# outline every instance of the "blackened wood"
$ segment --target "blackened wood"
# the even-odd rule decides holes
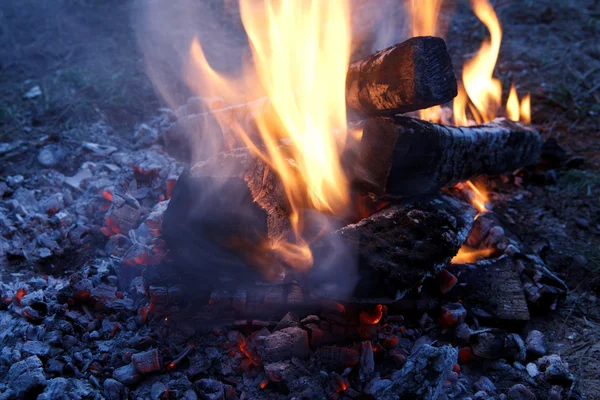
[[[446,266],[464,242],[471,227],[476,213],[470,204],[457,198],[442,193],[425,199],[415,199],[399,204],[392,205],[355,224],[349,225],[333,233],[343,241],[347,247],[347,251],[358,256],[360,280],[353,297],[390,297],[397,300],[403,297],[408,291],[417,287],[429,276],[433,276]],[[314,245],[315,265],[319,264],[319,259],[327,259],[330,249],[326,244],[322,246]],[[321,293],[315,288],[315,293]]]
[[[443,39],[434,37],[416,37],[390,47],[351,64],[346,78],[346,101],[349,109],[359,115],[381,115],[388,116],[423,109],[448,102],[457,95],[457,85],[450,57]]]
[[[481,261],[474,264],[452,265],[450,270],[459,276],[459,284],[450,292],[450,296],[457,296],[464,300],[464,303],[476,317],[483,319],[492,319],[508,321],[528,321],[530,317],[527,303],[521,282],[519,266],[511,256],[505,256],[497,259]]]
[[[519,274],[525,297],[530,307],[546,310],[554,308],[558,299],[565,296],[568,291],[568,287],[563,280],[550,270],[540,256],[536,254],[526,243],[522,241],[516,232],[517,226],[508,224],[498,213],[489,212],[480,216],[475,223],[467,241],[469,245],[475,248],[495,248],[497,253],[504,253],[512,258],[513,262],[518,266]]]
[[[450,127],[407,117],[397,116],[393,118],[371,118],[366,121],[360,146],[354,180],[357,185],[376,194],[388,193],[394,195],[415,195],[432,192],[442,187],[447,187],[480,175],[494,175],[510,172],[518,168],[533,164],[539,159],[542,143],[540,135],[533,129],[505,119],[497,119],[483,125],[467,127]]]

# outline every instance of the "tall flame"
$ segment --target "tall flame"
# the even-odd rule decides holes
[[[244,128],[242,121],[227,121],[228,126],[260,157],[276,170],[281,179],[292,209],[289,217],[296,234],[294,243],[278,243],[273,250],[280,252],[283,259],[297,265],[309,265],[312,259],[308,245],[302,237],[303,211],[307,207],[335,214],[343,213],[349,201],[348,184],[340,162],[340,154],[346,140],[345,80],[350,58],[350,23],[348,2],[344,0],[327,1],[313,0],[240,0],[241,17],[251,45],[253,61],[240,78],[231,78],[217,72],[208,63],[197,38],[191,43],[192,73],[190,77],[200,94],[224,97],[225,106],[248,102],[267,95],[272,112],[255,115],[260,136],[260,147]],[[281,138],[286,138],[292,146],[282,146]]]
[[[412,32],[412,37],[423,36],[433,36],[437,34],[442,34],[437,32],[439,29],[438,18],[443,0],[411,0],[410,5],[410,9]],[[419,118],[426,120],[437,120],[441,114],[441,106],[435,106],[428,109],[422,110],[419,111]]]

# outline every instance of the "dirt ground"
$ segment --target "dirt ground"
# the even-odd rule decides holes
[[[564,356],[579,379],[579,389],[590,399],[600,399],[600,203],[600,0],[498,0],[496,8],[504,28],[504,36],[496,74],[504,82],[505,96],[511,80],[516,82],[519,92],[532,92],[532,122],[545,139],[554,138],[566,153],[549,160],[541,172],[541,183],[526,178],[526,196],[509,196],[511,189],[498,184],[495,210],[513,222],[513,227],[569,285],[570,293],[554,312],[536,315],[527,328],[543,330],[550,339],[552,351]],[[18,140],[67,142],[87,135],[95,124],[101,123],[110,127],[111,136],[103,138],[106,144],[128,147],[133,146],[132,133],[135,126],[151,116],[164,104],[157,96],[147,75],[131,22],[141,4],[134,1],[55,0],[51,1],[5,0],[0,3],[0,147]],[[467,1],[448,2],[446,14],[453,16],[446,39],[459,77],[463,62],[472,56],[487,33],[474,16]],[[9,160],[0,151],[0,176],[36,174],[36,154],[23,154]],[[79,164],[68,158],[59,168],[65,174],[74,174]],[[42,94],[29,100],[23,96],[35,86],[39,86]]]

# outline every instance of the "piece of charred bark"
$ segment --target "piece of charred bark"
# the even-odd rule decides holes
[[[392,205],[357,223],[349,225],[333,233],[345,243],[348,253],[358,255],[360,279],[353,297],[382,298],[387,296],[397,300],[403,297],[405,293],[421,284],[425,278],[439,273],[456,253],[465,240],[473,222],[475,210],[470,204],[460,199],[444,194],[439,194],[432,197],[421,199],[415,199]],[[331,250],[325,240],[325,245],[315,244],[314,249],[315,265],[319,265],[319,259],[326,259]],[[313,293],[321,293],[319,285],[313,288]]]
[[[528,321],[530,317],[527,303],[520,279],[520,269],[515,260],[508,256],[504,256],[500,258],[480,261],[474,264],[452,265],[448,267],[459,276],[458,283],[450,293],[451,296],[458,296],[474,315],[481,319],[488,320],[517,321]]]
[[[483,125],[468,127],[450,127],[407,117],[397,116],[393,118],[370,118],[365,122],[354,174],[354,180],[357,186],[377,194],[387,193],[393,195],[417,195],[434,191],[442,187],[448,187],[480,175],[492,175],[510,172],[518,168],[533,164],[539,159],[542,143],[540,135],[533,129],[505,119],[497,119]]]
[[[457,85],[450,57],[443,39],[434,37],[414,37],[402,43],[397,44],[351,64],[346,78],[346,100],[349,110],[357,115],[368,116],[378,115],[387,116],[423,109],[448,102],[457,95]]]

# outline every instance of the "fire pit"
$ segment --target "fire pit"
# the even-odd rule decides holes
[[[71,177],[48,175],[42,201],[22,186],[24,177],[12,176],[0,185],[11,220],[0,218],[4,238],[0,250],[8,269],[34,259],[36,271],[15,274],[1,284],[2,398],[73,398],[234,399],[579,399],[577,379],[548,337],[530,321],[556,312],[569,290],[563,278],[546,265],[548,251],[522,237],[523,228],[503,207],[511,201],[531,195],[524,187],[547,177],[546,164],[566,158],[555,142],[545,141],[531,122],[531,100],[512,84],[504,101],[502,82],[494,77],[503,33],[494,8],[487,0],[472,0],[471,7],[490,35],[462,67],[442,37],[441,1],[408,2],[404,10],[411,19],[410,39],[382,47],[375,14],[369,13],[367,28],[354,21],[371,3],[340,1],[240,1],[239,7],[226,1],[222,13],[243,28],[251,49],[237,74],[225,74],[213,65],[203,36],[187,37],[182,65],[185,87],[174,92],[151,61],[158,51],[142,39],[154,85],[171,107],[135,130],[139,148],[130,151],[86,141],[79,150],[89,158]],[[174,38],[174,25],[150,28],[150,37]],[[50,144],[39,151],[39,162],[49,164],[59,151]],[[143,17],[151,21],[161,16],[162,6],[150,2]],[[67,185],[76,196],[50,192],[52,185]],[[77,254],[77,259],[65,260],[64,254]],[[457,82],[455,67],[463,72]]]

